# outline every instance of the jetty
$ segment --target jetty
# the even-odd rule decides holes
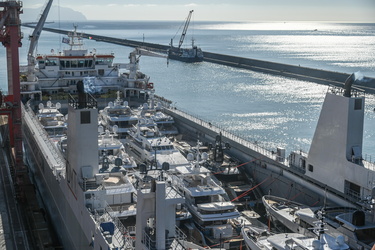
[[[343,83],[351,74],[338,72],[299,66],[254,59],[228,55],[204,51],[204,61],[233,67],[241,68],[274,75],[279,75],[291,78],[313,82],[320,84],[331,85],[343,87]],[[166,45],[145,42],[119,38],[104,36],[88,33],[81,33],[83,38],[103,42],[130,47],[141,47],[148,50],[166,54],[170,46]],[[355,83],[353,87],[362,90],[366,93],[375,94],[375,78],[364,76],[359,85]],[[50,32],[66,35],[71,31],[44,27],[43,30]],[[22,25],[30,28],[34,28],[34,24],[22,24]]]

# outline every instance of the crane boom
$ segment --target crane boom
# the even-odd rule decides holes
[[[189,14],[185,23],[185,25],[181,36],[180,39],[178,48],[181,48],[181,46],[183,43],[188,27],[190,22],[191,16],[193,12],[193,11],[192,9],[189,13]]]
[[[29,38],[30,42],[30,44],[28,54],[28,65],[34,65],[34,59],[33,55],[38,41],[43,28],[45,22],[47,18],[48,13],[51,7],[53,0],[49,0],[42,14],[41,15],[39,20],[32,34]]]

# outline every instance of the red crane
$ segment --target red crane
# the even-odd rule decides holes
[[[21,104],[20,85],[19,62],[19,49],[22,45],[21,41],[22,37],[20,26],[21,22],[19,16],[22,12],[22,2],[18,1],[8,1],[4,2],[0,2],[0,40],[6,50],[8,85],[8,95],[4,96],[0,93],[1,104],[0,107],[0,115],[4,115],[8,116],[8,121],[10,144],[15,162],[15,166],[14,171],[15,171],[16,183],[18,183],[18,177],[23,174],[24,167],[23,160],[22,142],[21,117]]]

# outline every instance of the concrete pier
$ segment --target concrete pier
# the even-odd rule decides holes
[[[246,69],[269,74],[285,76],[286,77],[318,83],[318,84],[333,85],[341,87],[350,74],[323,70],[297,66],[298,65],[292,65],[260,60],[221,54],[204,51],[204,61],[228,66]],[[131,40],[97,35],[88,33],[82,33],[83,38],[125,46],[132,47],[141,47],[155,52],[166,53],[170,46]],[[359,85],[355,83],[354,87],[362,89],[367,93],[375,94],[375,78],[368,77],[364,77],[363,81],[361,81]],[[49,28],[42,28],[46,31],[67,35],[70,31],[50,28]],[[34,28],[34,25],[24,24],[25,27]]]

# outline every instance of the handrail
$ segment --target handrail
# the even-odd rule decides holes
[[[115,227],[114,236],[121,246],[124,246],[125,249],[133,249],[134,241],[135,240],[130,237],[126,237],[126,235],[129,235],[129,232],[119,219],[117,217],[113,217],[109,214],[113,213],[113,211],[111,207],[105,201],[105,212],[100,217],[97,210],[95,210],[93,218],[99,224],[104,221],[102,219],[113,222]]]
[[[253,150],[258,152],[274,160],[278,160],[276,154],[271,151],[273,150],[269,150],[255,142],[254,143],[249,141],[249,140],[241,138],[244,135],[236,134],[235,132],[231,132],[229,131],[225,128],[217,124],[213,124],[212,122],[206,121],[202,118],[196,115],[193,115],[186,111],[180,108],[175,107],[173,108],[169,107],[165,107],[169,112],[178,114],[179,115],[193,121],[194,122],[210,130],[219,134],[220,133],[225,137],[238,143]]]
[[[66,168],[66,165],[65,160],[61,153],[55,147],[50,140],[48,135],[47,133],[39,121],[35,118],[35,114],[34,113],[30,107],[26,107],[22,104],[21,103],[21,107],[23,118],[23,119],[27,124],[32,123],[30,127],[34,126],[36,130],[32,131],[32,132],[39,135],[43,140],[43,141],[48,148],[50,152],[53,156],[53,159],[56,161],[57,165],[52,162],[52,159],[45,157],[48,162],[49,162],[48,166],[53,166],[54,173],[56,176],[56,169],[58,166],[60,170],[63,170],[59,173],[64,176],[66,171],[62,171]],[[44,147],[39,147],[42,148]]]
[[[164,109],[168,110],[169,112],[174,113],[190,120],[212,131],[217,133],[221,133],[223,137],[238,143],[263,155],[278,162],[278,158],[279,158],[275,152],[262,146],[256,141],[252,142],[248,140],[243,138],[244,136],[232,131],[229,131],[225,128],[219,125],[212,122],[207,121],[197,115],[194,115],[183,109],[175,107],[171,107],[168,103],[164,103]],[[367,162],[363,165],[367,168],[375,171],[375,157],[370,157],[372,156],[366,154],[363,160]],[[286,166],[290,166],[288,157],[285,157],[283,162]],[[361,96],[361,92],[357,92],[359,93],[355,95]],[[373,159],[373,162],[370,161]],[[305,153],[307,152],[301,151]]]

